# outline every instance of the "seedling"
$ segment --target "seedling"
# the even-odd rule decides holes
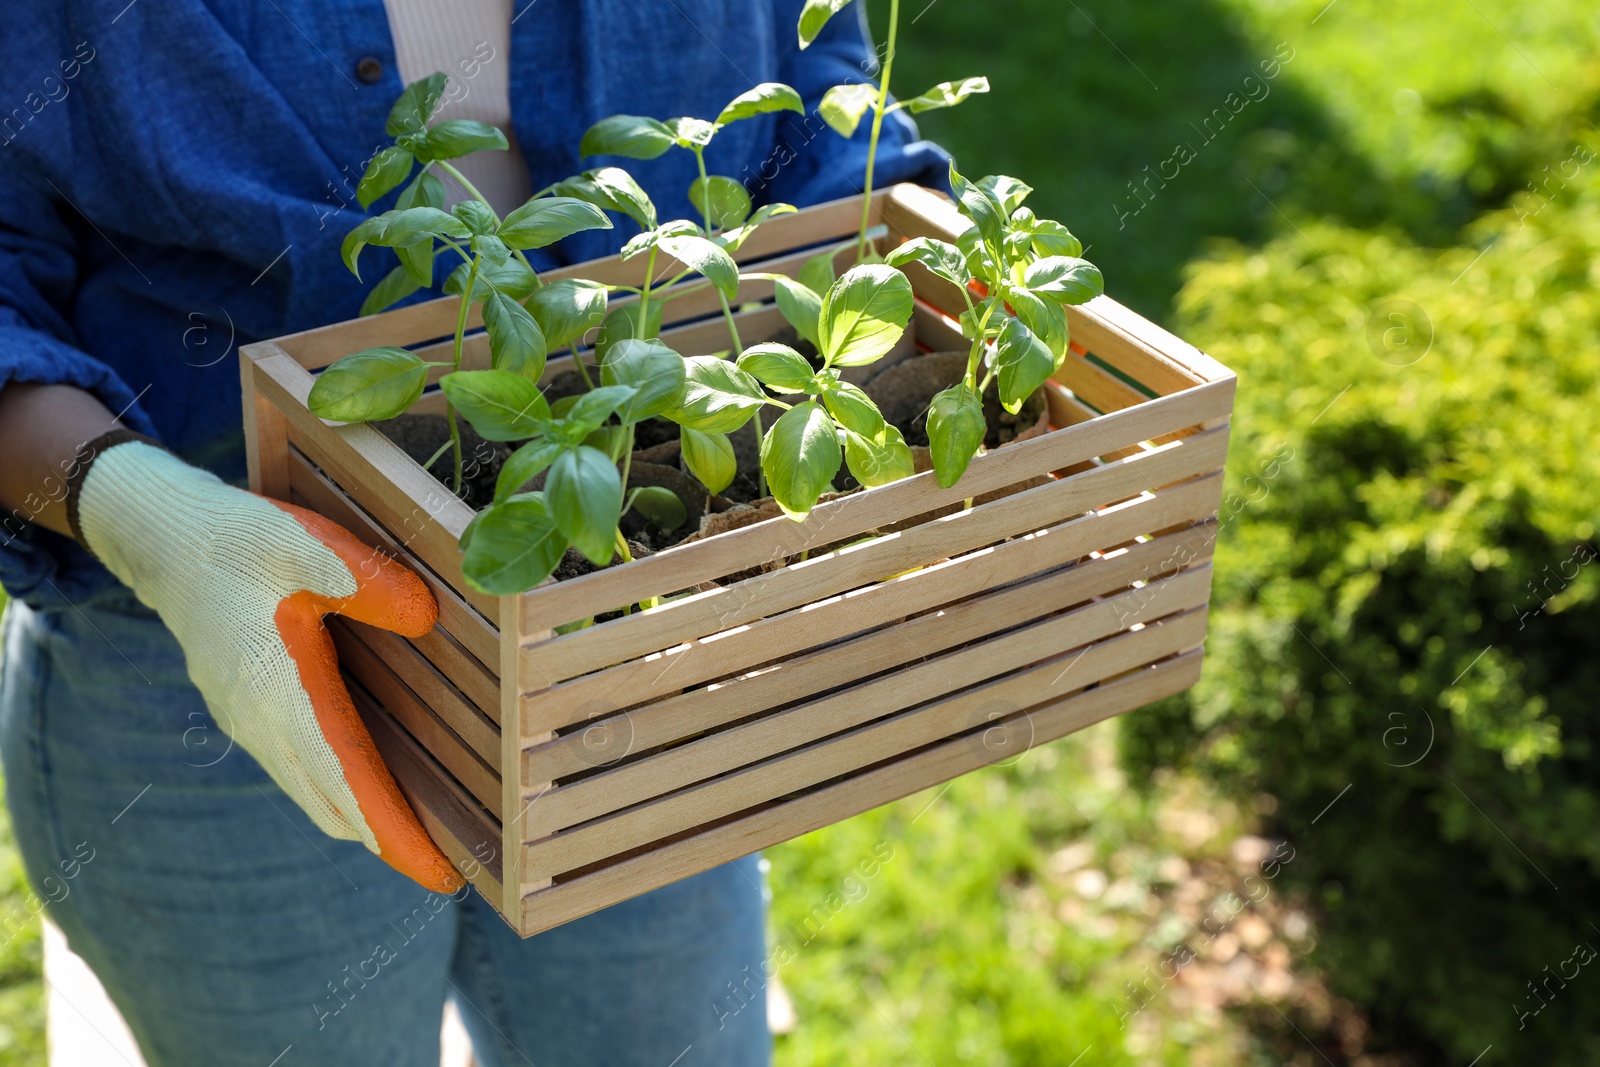
[[[823,96],[819,110],[827,124],[847,140],[854,135],[869,108],[873,114],[865,170],[863,211],[858,240],[857,263],[871,259],[868,235],[876,156],[883,123],[887,115],[903,109],[915,114],[957,105],[973,94],[989,92],[987,77],[979,76],[938,84],[910,100],[890,102],[890,86],[896,54],[899,17],[899,0],[890,0],[889,22],[880,82],[876,88],[866,83],[848,83],[831,87]],[[832,16],[850,4],[851,0],[806,0],[797,25],[800,48],[804,49],[810,46]]]
[[[880,264],[857,266],[835,281],[818,303],[815,334],[823,365],[817,369],[792,347],[774,343],[757,344],[742,352],[735,364],[715,356],[685,359],[687,381],[680,407],[665,414],[682,428],[683,456],[691,471],[714,492],[725,488],[737,473],[729,437],[768,404],[784,412],[761,439],[760,465],[772,497],[789,517],[802,520],[831,486],[843,460],[859,483],[873,487],[914,474],[911,454],[899,430],[887,423],[872,400],[860,388],[839,379],[838,368],[871,365],[891,350],[903,334],[915,304],[910,283],[900,271]],[[767,391],[797,398],[792,402],[778,399]]]
[[[971,344],[964,380],[933,397],[927,419],[931,455],[939,485],[949,487],[958,480],[983,440],[986,428],[980,396],[997,377],[1000,402],[1013,413],[1065,363],[1070,337],[1064,306],[1084,303],[1104,292],[1100,270],[1081,257],[1082,245],[1059,221],[1038,218],[1022,202],[1032,190],[1024,183],[1006,176],[989,176],[974,184],[963,178],[951,164],[950,179],[959,210],[973,223],[956,244],[918,237],[895,248],[885,259],[893,267],[915,263],[959,288],[968,310],[960,319],[962,334]],[[980,362],[986,364],[981,382],[977,378]]]

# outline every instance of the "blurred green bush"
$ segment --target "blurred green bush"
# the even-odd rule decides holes
[[[1368,1007],[1377,1043],[1464,1064],[1492,1045],[1527,1063],[1589,1065],[1600,1061],[1600,966],[1587,966],[1600,942],[1592,905],[1600,895],[1600,716],[1600,544],[1600,136],[1591,133],[1541,161],[1557,176],[1467,228],[1473,246],[1429,251],[1393,236],[1310,222],[1254,251],[1236,247],[1191,268],[1178,302],[1178,331],[1241,375],[1207,666],[1198,689],[1123,720],[1123,762],[1138,775],[1164,765],[1196,770],[1244,796],[1264,790],[1278,799],[1270,829],[1294,842],[1299,858],[1286,875],[1322,909],[1314,958],[1337,991]]]

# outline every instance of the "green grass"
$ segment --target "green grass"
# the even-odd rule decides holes
[[[10,923],[0,923],[0,1067],[35,1065],[45,1061],[44,1025],[45,1015],[41,975],[42,953],[41,929],[37,922],[22,924],[18,935],[6,937],[2,930],[10,928]],[[35,914],[41,902],[28,886],[19,853],[16,848],[9,812],[0,808],[0,917]],[[0,613],[5,609],[5,594],[0,590]]]

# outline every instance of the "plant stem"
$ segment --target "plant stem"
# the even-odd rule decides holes
[[[465,289],[460,299],[452,352],[452,372],[460,371],[463,341],[469,309],[478,271],[479,261],[476,257],[471,260],[471,265]],[[463,458],[460,432],[454,407],[446,400],[447,416],[454,458],[454,469],[452,491],[459,497],[463,486]]]
[[[641,290],[637,324],[638,329],[642,334],[648,320],[648,313],[654,269],[658,249],[652,245],[649,254],[644,282]]]
[[[432,165],[436,164],[447,172],[470,196],[490,209],[497,226],[502,221],[498,213],[482,194],[459,170],[446,160],[436,160]],[[534,274],[537,283],[538,275],[522,251],[518,249],[510,249],[513,255]]]
[[[866,165],[864,198],[858,248],[858,264],[865,259],[873,189],[875,162],[883,121],[885,117],[896,47],[898,22],[899,0],[890,0],[890,12],[886,53],[878,96],[873,108],[874,115],[869,142],[869,152]]]

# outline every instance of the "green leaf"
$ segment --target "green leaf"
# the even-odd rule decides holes
[[[894,267],[902,267],[908,263],[918,263],[936,275],[964,289],[971,280],[965,257],[959,248],[944,241],[922,237],[917,237],[898,246],[885,259],[885,264]]]
[[[759,382],[749,373],[728,360],[712,356],[685,358],[685,380],[680,405],[665,415],[672,421],[703,433],[729,433],[742,427],[768,399]]]
[[[478,200],[467,200],[456,204],[449,212],[461,221],[475,235],[490,235],[496,232],[498,224],[495,214],[491,208]]]
[[[677,145],[686,149],[701,148],[710,144],[718,129],[716,125],[699,118],[687,117],[667,119],[664,125],[673,136]]]
[[[804,284],[782,275],[774,275],[773,280],[775,285],[777,306],[785,320],[795,329],[799,336],[820,349],[819,332],[819,322],[821,311],[821,298]]]
[[[502,264],[480,263],[473,296],[474,301],[484,300],[491,291],[498,291],[517,300],[524,300],[538,288],[538,281],[530,268],[514,258],[509,258]],[[465,289],[470,268],[469,264],[461,263],[450,273],[441,290],[448,295],[460,295]]]
[[[790,518],[803,520],[824,492],[828,491],[841,463],[842,455],[833,419],[813,400],[797,405],[784,413],[768,431],[761,444],[760,459],[772,497]]]
[[[874,362],[892,349],[902,336],[913,311],[914,297],[910,283],[900,271],[885,264],[855,266],[836,281],[822,301],[819,323],[819,348],[829,366],[858,366]]]
[[[596,122],[583,136],[580,145],[580,154],[585,156],[602,155],[614,155],[643,160],[655,159],[675,145],[675,135],[664,123],[652,118],[628,115],[614,115]]]
[[[660,300],[651,300],[645,316],[646,320],[642,326],[639,322],[640,303],[634,302],[615,307],[605,315],[594,347],[594,355],[597,360],[603,360],[612,345],[621,341],[633,338],[652,338],[659,335],[663,306]]]
[[[683,400],[686,377],[685,362],[682,356],[658,340],[628,339],[612,344],[601,361],[600,374],[602,384],[608,386],[620,385],[631,386],[635,392],[619,413],[625,423],[635,423],[677,408]]]
[[[1007,291],[1007,299],[1015,313],[1046,346],[1052,354],[1055,369],[1059,369],[1064,360],[1070,338],[1069,326],[1063,306],[1053,302],[1044,300],[1023,289],[1012,288]]]
[[[1025,285],[1035,295],[1064,304],[1082,304],[1102,294],[1104,290],[1103,278],[1098,268],[1087,260],[1068,256],[1049,256],[1028,266],[1025,273]]]
[[[568,542],[559,532],[542,494],[530,493],[490,506],[477,517],[462,559],[462,574],[475,589],[489,595],[515,595],[542,583],[562,561]]]
[[[879,439],[868,438],[847,429],[845,433],[845,458],[852,475],[864,486],[877,486],[912,476],[915,472],[912,456],[900,432],[896,427],[886,424],[884,432]]]
[[[878,439],[887,425],[877,406],[865,392],[855,385],[839,381],[825,389],[821,397],[827,409],[841,427],[846,430],[870,439]]]
[[[631,500],[631,510],[636,511],[650,523],[660,529],[670,531],[680,528],[687,520],[687,510],[681,500],[669,489],[663,486],[644,486],[635,491]]]
[[[634,387],[620,384],[600,387],[589,391],[576,398],[564,418],[561,430],[564,437],[575,444],[585,440],[620,407],[628,403],[634,392]]]
[[[1054,220],[1038,219],[1032,227],[1032,247],[1035,254],[1041,257],[1059,256],[1070,257],[1078,257],[1082,251],[1082,244],[1064,225]]]
[[[661,249],[705,277],[730,301],[736,299],[739,285],[739,271],[736,263],[724,249],[709,239],[694,235],[662,237],[658,243]]]
[[[688,194],[690,202],[706,221],[708,230],[721,230],[741,225],[751,214],[752,201],[744,185],[734,179],[718,175],[712,175],[695,179],[689,188]]]
[[[380,312],[419,290],[421,286],[410,273],[404,264],[392,269],[369,293],[362,304],[359,314],[364,317]]]
[[[717,117],[716,122],[719,126],[758,115],[786,110],[804,114],[804,104],[798,92],[789,86],[781,83],[765,82],[758,85],[734,98]]]
[[[458,219],[444,211],[427,205],[391,211],[377,217],[385,223],[380,233],[371,243],[386,246],[403,247],[428,241],[435,237],[449,237],[463,241],[471,236],[471,231]]]
[[[456,119],[442,122],[429,129],[426,134],[427,150],[432,159],[439,160],[455,159],[481,150],[506,150],[510,147],[504,133],[495,127],[473,120]]]
[[[716,242],[731,254],[736,252],[761,224],[776,215],[797,213],[797,209],[793,205],[782,203],[762,205],[739,227],[725,231],[714,238]]]
[[[720,493],[729,486],[737,475],[737,461],[730,441],[725,434],[708,434],[683,426],[680,439],[682,459],[689,470],[713,494]]]
[[[624,170],[614,167],[606,167],[584,172],[557,185],[553,190],[555,194],[579,199],[605,209],[617,211],[633,219],[645,231],[653,230],[657,225],[657,213],[652,201],[632,177]]]
[[[983,442],[986,432],[982,403],[976,392],[963,382],[940,392],[931,401],[926,425],[930,443],[931,458],[938,483],[942,488],[949,488],[957,482]]]
[[[977,186],[999,204],[1005,214],[1014,216],[1021,204],[1034,189],[1018,179],[1002,175],[990,175],[979,180]]]
[[[447,74],[436,72],[409,84],[394,104],[387,119],[385,129],[389,136],[397,137],[409,132],[417,132],[424,129],[441,102],[448,79]]]
[[[421,395],[426,383],[429,364],[409,351],[395,347],[378,347],[351,354],[335,362],[318,375],[308,397],[308,407],[316,417],[342,422],[366,422],[393,418],[407,410]]]
[[[518,493],[524,485],[548,467],[563,449],[562,445],[556,442],[540,438],[527,442],[514,451],[502,466],[496,481],[494,502],[499,503]]]
[[[445,375],[439,383],[449,401],[484,439],[494,441],[522,440],[537,435],[550,417],[548,405],[537,385],[525,377],[507,370],[492,369],[481,371],[460,371]]]
[[[526,306],[543,332],[548,349],[555,350],[574,344],[590,329],[601,325],[606,313],[608,294],[606,285],[581,279],[562,279],[546,285],[533,294]]]
[[[572,545],[598,566],[607,566],[614,556],[616,532],[621,513],[623,486],[617,466],[608,455],[592,447],[581,446],[564,452],[551,464],[546,479],[545,498],[556,526]]]
[[[769,387],[784,393],[815,392],[818,388],[814,371],[810,363],[791,347],[772,342],[753,345],[739,356],[737,362],[738,367]]]
[[[972,276],[993,286],[999,284],[1005,280],[1004,274],[998,267],[991,249],[984,241],[977,227],[971,226],[957,236],[957,246],[961,250],[969,271]]]
[[[413,168],[414,160],[411,154],[398,146],[391,146],[378,153],[373,157],[357,187],[357,199],[363,209],[369,208],[372,204],[397,186],[409,176]]]
[[[850,0],[807,0],[798,19],[797,29],[800,49],[805,49],[811,44],[831,17],[850,3]]]
[[[1055,359],[1048,346],[1033,333],[1020,318],[1007,318],[996,342],[993,358],[996,367],[1001,404],[1009,412],[1016,413],[1026,399],[1055,372]]]
[[[836,251],[825,251],[808,259],[798,273],[798,280],[809,288],[820,297],[829,291],[836,278],[835,267]]]
[[[401,262],[401,266],[419,287],[430,286],[433,280],[434,242],[432,237],[426,237],[419,241],[394,248],[396,253]]]
[[[819,113],[830,128],[846,139],[853,137],[863,117],[876,101],[877,90],[868,83],[848,83],[834,86],[825,92],[819,106]]]
[[[991,91],[988,79],[982,76],[965,78],[959,82],[946,81],[936,85],[917,97],[904,101],[903,107],[915,115],[926,111],[955,106],[972,95]]]
[[[987,321],[990,325],[981,331],[986,337],[990,331],[997,331],[1001,323],[991,311],[997,303],[997,297],[991,296],[976,302],[971,310],[963,311],[959,316],[959,321],[964,336],[975,341],[980,335],[980,325]],[[1004,314],[1003,309],[998,309],[1002,320]]]
[[[511,297],[497,291],[491,291],[483,300],[483,319],[489,336],[492,368],[509,371],[537,383],[543,374],[547,352],[546,340],[538,324],[528,310]]]
[[[994,248],[998,248],[1004,240],[1006,220],[999,203],[987,192],[963,178],[956,170],[953,161],[949,171],[952,190],[956,195],[959,209],[975,224],[983,240]]]
[[[476,235],[471,239],[470,250],[482,259],[484,265],[494,267],[503,265],[510,257],[510,251],[501,239],[493,234]]]
[[[614,226],[602,210],[587,202],[576,198],[551,196],[530,201],[509,214],[501,225],[497,235],[510,247],[517,249],[543,248],[577,232],[594,229],[610,229]]]
[[[361,251],[369,244],[380,238],[387,224],[386,216],[377,216],[364,219],[347,234],[342,243],[341,254],[348,269],[359,279],[358,259]]]
[[[444,188],[439,179],[430,173],[420,172],[414,180],[401,192],[396,202],[396,208],[401,209],[423,206],[443,209],[447,198]]]

